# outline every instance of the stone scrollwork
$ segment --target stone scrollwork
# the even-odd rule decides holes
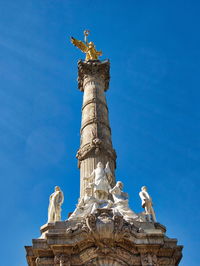
[[[114,233],[118,234],[118,232],[122,229],[124,222],[123,217],[119,215],[114,215],[113,220],[114,218]]]
[[[114,222],[112,218],[111,210],[109,209],[99,209],[98,215],[96,219],[96,230],[100,238],[111,238],[114,230]]]
[[[142,266],[159,266],[159,264],[157,262],[157,256],[153,253],[142,253],[141,256],[141,260]]]
[[[97,240],[104,239],[112,239],[113,241],[117,241],[124,238],[130,238],[130,236],[136,232],[134,228],[123,219],[123,217],[119,215],[113,215],[112,209],[97,209],[97,213],[89,215],[86,218],[86,223],[89,229],[92,234],[92,237]]]
[[[161,266],[163,265],[168,266],[174,266],[176,261],[175,258],[174,258],[160,257],[162,258],[158,258],[158,265]]]
[[[97,209],[97,213],[94,215],[89,215],[86,219],[86,223],[88,226],[91,232],[93,237],[96,239],[110,238],[114,230],[114,222],[112,218],[112,211],[109,209]]]
[[[87,227],[88,225],[89,231],[94,233],[96,230],[96,218],[94,214],[91,214],[87,216],[86,221],[86,222]]]

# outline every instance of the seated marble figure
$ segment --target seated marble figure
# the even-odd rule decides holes
[[[85,192],[85,193],[84,197],[82,197],[77,205],[76,209],[74,211],[70,216],[68,220],[79,219],[80,219],[88,215],[89,214],[93,213],[95,211],[97,202],[96,198],[92,196],[92,188],[90,187],[86,187]]]
[[[123,218],[127,221],[136,220],[141,221],[141,219],[135,212],[130,209],[128,202],[128,193],[126,193],[122,191],[123,187],[123,183],[120,181],[118,181],[115,186],[111,189],[110,190],[110,194],[111,192],[114,201],[113,210],[114,214],[117,214],[123,216]]]

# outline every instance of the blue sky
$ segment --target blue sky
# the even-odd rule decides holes
[[[79,135],[81,114],[82,94],[77,88],[77,61],[85,56],[69,43],[69,37],[83,38],[83,29],[90,29],[91,34],[90,38],[103,53],[102,59],[110,58],[111,64],[111,75],[110,88],[106,94],[112,131],[113,145],[118,154],[116,178],[124,182],[124,190],[130,194],[130,205],[137,213],[142,211],[138,193],[142,185],[147,185],[153,198],[158,221],[166,226],[168,236],[178,238],[180,244],[185,245],[181,266],[199,266],[199,224],[200,216],[198,202],[200,167],[200,107],[199,103],[200,93],[200,37],[199,33],[200,17],[200,3],[194,0],[182,1],[140,1],[50,0],[30,0],[6,1],[0,0],[0,79],[1,83],[0,94],[0,173],[2,186],[1,193],[1,219],[2,253],[1,266],[26,266],[24,245],[31,245],[31,239],[39,237],[39,229],[47,220],[48,199],[55,185],[60,185],[65,195],[62,216],[64,220],[73,209],[79,196],[79,172],[75,155],[79,145]]]

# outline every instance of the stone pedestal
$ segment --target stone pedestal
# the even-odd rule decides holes
[[[33,240],[33,245],[26,247],[28,266],[56,266],[54,265],[63,266],[71,265],[75,266],[92,266],[96,265],[109,266],[113,265],[118,266],[125,265],[148,266],[154,266],[163,265],[174,266],[178,264],[182,256],[182,246],[178,246],[176,239],[167,238],[165,234],[165,227],[157,223],[155,224],[147,222],[140,223],[140,222],[127,223],[122,216],[113,215],[112,211],[108,209],[98,209],[97,213],[90,215],[79,222],[75,222],[67,221],[44,225],[41,229],[42,238]]]

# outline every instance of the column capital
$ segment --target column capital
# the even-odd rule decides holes
[[[78,89],[79,87],[80,91],[84,91],[84,81],[87,75],[88,76],[92,76],[96,77],[101,78],[104,83],[104,91],[105,91],[109,88],[110,72],[110,64],[109,60],[102,61],[98,60],[91,60],[87,61],[79,60],[78,63]]]

